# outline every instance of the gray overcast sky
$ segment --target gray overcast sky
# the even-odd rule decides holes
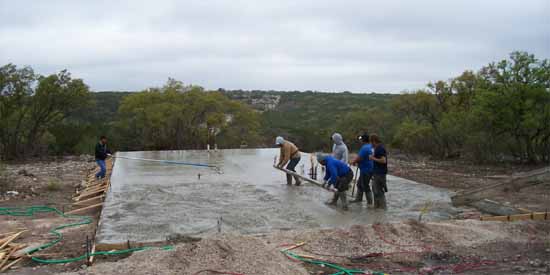
[[[550,0],[392,0],[320,1],[279,0],[267,1],[216,1],[208,0],[186,1],[97,1],[48,1],[0,0],[0,66],[9,63],[32,66],[38,73],[49,74],[66,68],[76,77],[82,78],[94,90],[138,90],[163,84],[169,77],[208,88],[342,91],[369,92],[396,92],[421,88],[428,82],[453,77],[467,69],[478,69],[487,63],[505,58],[513,50],[523,50],[535,54],[539,59],[550,58]]]

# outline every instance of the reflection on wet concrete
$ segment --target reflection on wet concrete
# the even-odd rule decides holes
[[[236,232],[245,234],[260,233],[277,230],[346,226],[350,225],[417,218],[426,202],[432,202],[432,210],[423,216],[423,220],[446,219],[453,211],[447,191],[400,178],[388,176],[388,211],[372,210],[361,204],[351,204],[348,212],[324,205],[333,194],[314,185],[305,183],[301,186],[287,186],[285,176],[282,172],[272,168],[274,156],[278,154],[278,149],[237,149],[214,151],[176,151],[120,152],[119,156],[138,158],[173,160],[217,165],[220,170],[209,168],[133,160],[120,158],[116,160],[111,180],[112,185],[104,206],[97,238],[98,243],[122,243],[127,241],[146,242],[162,241],[175,235],[204,236],[217,233],[220,229],[224,232]],[[304,155],[297,171],[308,171],[310,164],[309,155]],[[217,225],[221,220],[221,228]]]

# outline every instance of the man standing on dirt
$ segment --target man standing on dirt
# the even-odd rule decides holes
[[[369,135],[366,133],[358,137],[363,144],[356,158],[351,163],[359,166],[360,172],[357,184],[357,188],[358,190],[355,198],[352,203],[358,202],[362,202],[363,194],[365,194],[368,206],[373,205],[373,195],[371,190],[370,183],[372,177],[373,167],[373,161],[369,157],[373,154],[372,150],[372,146],[370,142]]]
[[[301,156],[298,148],[291,142],[285,140],[282,136],[277,136],[275,142],[276,146],[280,147],[280,152],[279,161],[277,165],[275,165],[279,168],[283,168],[288,162],[286,169],[291,171],[296,172],[295,167],[299,163]],[[296,186],[299,186],[301,184],[300,177],[294,176]],[[287,184],[290,185],[292,184],[292,175],[287,174]]]
[[[385,194],[387,191],[386,177],[387,171],[387,153],[384,146],[377,134],[373,134],[370,136],[370,140],[375,149],[374,150],[374,154],[368,157],[373,161],[373,182],[372,189],[374,196],[374,208],[387,209]]]
[[[101,136],[99,142],[96,144],[95,149],[95,158],[96,162],[100,169],[100,170],[97,174],[96,172],[95,179],[100,180],[104,178],[106,174],[106,168],[105,159],[109,156],[111,155],[111,151],[107,148],[107,140],[106,136]]]
[[[348,210],[347,200],[347,196],[346,192],[349,187],[349,185],[353,178],[353,172],[349,166],[345,163],[330,156],[326,156],[320,153],[318,153],[316,157],[318,162],[322,165],[326,167],[324,181],[328,183],[329,187],[331,185],[335,186],[337,190],[334,195],[332,201],[327,204],[336,206],[338,199],[342,200],[341,201],[343,210]]]

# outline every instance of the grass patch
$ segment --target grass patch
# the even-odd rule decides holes
[[[46,190],[51,192],[58,191],[61,189],[61,182],[57,179],[50,179],[47,184],[46,186]]]

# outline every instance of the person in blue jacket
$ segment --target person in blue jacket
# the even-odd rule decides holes
[[[357,183],[358,191],[355,198],[351,203],[358,202],[362,202],[364,193],[367,201],[367,205],[370,206],[373,204],[373,195],[371,190],[370,183],[373,173],[373,161],[369,157],[373,154],[373,150],[372,146],[370,142],[369,135],[366,133],[358,137],[363,144],[356,158],[352,162],[352,164],[358,164],[360,171],[359,178]]]
[[[336,159],[331,156],[326,156],[322,154],[317,154],[317,161],[322,165],[326,167],[324,181],[330,185],[332,185],[337,189],[332,200],[328,205],[336,205],[339,198],[341,201],[343,210],[348,210],[347,199],[347,195],[346,193],[353,178],[353,172],[346,163]]]

